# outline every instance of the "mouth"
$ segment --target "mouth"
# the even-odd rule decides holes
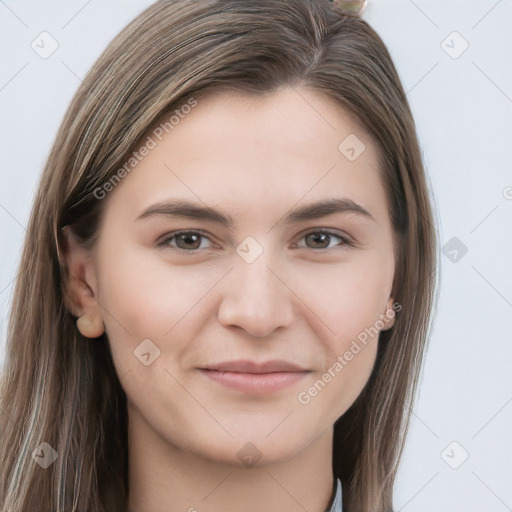
[[[213,365],[203,368],[199,368],[202,373],[212,380],[222,385],[239,391],[244,393],[255,394],[262,394],[276,392],[292,385],[296,383],[312,372],[300,366],[286,361],[277,360],[260,363],[239,360],[221,363]]]

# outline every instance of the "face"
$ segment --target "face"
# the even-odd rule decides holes
[[[267,96],[220,94],[203,99],[167,133],[149,134],[153,141],[135,168],[107,194],[98,238],[85,274],[93,296],[92,305],[103,318],[116,369],[128,399],[131,432],[210,460],[242,465],[241,449],[259,451],[261,463],[289,459],[332,429],[335,421],[349,408],[366,384],[375,361],[378,337],[374,332],[391,326],[384,316],[394,302],[390,296],[394,274],[393,238],[385,194],[379,175],[377,149],[368,135],[333,101],[311,90],[284,89]]]

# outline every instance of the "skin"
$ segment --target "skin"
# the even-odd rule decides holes
[[[394,271],[393,238],[385,194],[379,177],[376,146],[365,131],[333,101],[313,90],[284,88],[267,96],[220,93],[204,98],[106,197],[98,241],[90,252],[83,250],[70,236],[65,258],[71,275],[75,308],[83,320],[106,330],[116,368],[129,403],[130,512],[255,510],[323,512],[333,496],[332,461],[333,423],[349,408],[366,384],[375,361],[378,336],[370,340],[307,405],[299,402],[297,394],[308,390],[349,348],[358,335],[391,310]],[[253,394],[230,389],[204,376],[199,369],[209,364],[238,359],[261,361],[283,359],[309,369],[297,382],[277,392]],[[178,199],[213,207],[236,220],[232,230],[214,221],[158,215],[136,219],[155,203]],[[340,212],[291,224],[283,223],[283,217],[296,207],[331,198],[349,198],[370,212],[374,220],[352,212]],[[337,148],[349,134],[356,134],[367,148],[355,161],[349,161]],[[161,354],[147,367],[133,354],[144,339],[150,339]],[[239,245],[250,235],[264,251],[250,264],[236,252]],[[180,230],[198,231],[206,237],[180,240],[170,236]],[[245,452],[262,457],[253,466],[236,454],[244,447]],[[340,236],[350,239],[354,246],[344,245]],[[335,234],[330,238],[320,236],[327,230]],[[157,246],[166,237],[168,246]],[[188,248],[196,253],[179,254]]]

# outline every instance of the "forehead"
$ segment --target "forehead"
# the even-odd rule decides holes
[[[229,204],[241,212],[250,205],[263,209],[267,206],[279,204],[290,207],[298,201],[334,195],[345,196],[365,205],[377,216],[386,216],[386,202],[380,179],[377,148],[370,137],[349,114],[334,101],[321,93],[306,89],[284,88],[270,94],[258,95],[224,91],[198,96],[193,107],[176,110],[161,117],[146,133],[142,140],[141,149],[150,142],[151,148],[115,192],[140,210],[150,201],[155,202],[178,196],[199,200],[206,204]]]

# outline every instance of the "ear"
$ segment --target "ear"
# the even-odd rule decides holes
[[[394,326],[395,322],[396,312],[395,308],[393,306],[395,302],[393,297],[390,297],[387,302],[386,306],[386,310],[383,314],[382,320],[385,324],[382,330],[383,331],[387,330]]]
[[[99,316],[101,319],[101,313],[97,302],[95,298],[97,291],[96,275],[90,251],[81,245],[70,227],[66,226],[62,232],[60,252],[59,255],[63,269],[63,295],[65,307],[76,317],[80,317],[85,314],[92,318]]]

